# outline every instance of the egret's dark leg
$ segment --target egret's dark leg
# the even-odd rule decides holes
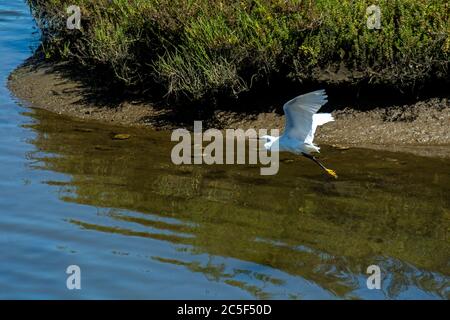
[[[327,168],[318,160],[313,156],[309,154],[305,153],[302,153],[302,155],[309,159],[313,161],[318,165],[329,175],[335,178],[337,178],[338,177],[335,171]]]

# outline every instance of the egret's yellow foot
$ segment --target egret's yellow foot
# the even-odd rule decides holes
[[[330,169],[326,169],[326,171],[328,174],[336,179],[338,178],[338,177],[335,171]]]

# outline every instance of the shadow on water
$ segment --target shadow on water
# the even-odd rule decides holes
[[[112,136],[124,129],[80,122],[35,110],[29,114],[36,122],[29,126],[37,133],[31,142],[37,149],[28,155],[34,168],[55,171],[69,175],[70,180],[45,182],[56,189],[61,200],[68,202],[104,208],[101,215],[91,219],[72,217],[67,221],[83,230],[97,231],[100,236],[115,234],[125,237],[142,237],[171,243],[186,251],[185,260],[171,257],[170,251],[164,257],[152,255],[152,247],[145,253],[156,261],[185,268],[193,273],[203,273],[208,279],[243,289],[256,298],[303,298],[290,290],[286,281],[279,276],[280,272],[305,280],[306,285],[317,287],[331,297],[346,298],[406,298],[411,297],[450,298],[449,283],[450,161],[402,154],[356,149],[341,151],[325,148],[322,158],[341,175],[339,180],[331,181],[306,160],[294,158],[294,162],[281,163],[279,175],[270,177],[260,176],[258,166],[174,166],[170,160],[171,145],[169,133],[126,129],[133,136],[127,141],[113,141]],[[373,264],[380,265],[383,277],[383,289],[378,296],[366,287],[367,267]],[[252,267],[228,269],[227,257],[251,263]],[[274,287],[285,291],[280,297],[272,293]],[[217,263],[211,257],[224,257]]]

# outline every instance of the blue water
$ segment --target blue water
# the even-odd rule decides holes
[[[328,149],[328,161],[335,162],[342,179],[329,182],[311,164],[300,161],[283,165],[277,177],[261,178],[257,167],[175,167],[170,162],[169,134],[132,129],[133,139],[125,142],[112,141],[111,134],[120,129],[92,123],[86,123],[23,107],[6,88],[8,74],[30,56],[40,41],[25,1],[2,1],[0,6],[0,179],[0,299],[198,299],[350,299],[449,299],[449,292],[450,164],[448,160],[422,158],[409,155],[358,150],[344,152]],[[366,268],[373,263],[382,269],[382,290],[368,290]],[[68,290],[66,268],[74,264],[81,268],[81,290]]]

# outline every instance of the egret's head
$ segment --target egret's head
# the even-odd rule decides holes
[[[265,135],[260,137],[260,139],[264,141],[264,146],[266,150],[270,150],[272,146],[272,145],[276,139],[277,138],[267,135]]]

